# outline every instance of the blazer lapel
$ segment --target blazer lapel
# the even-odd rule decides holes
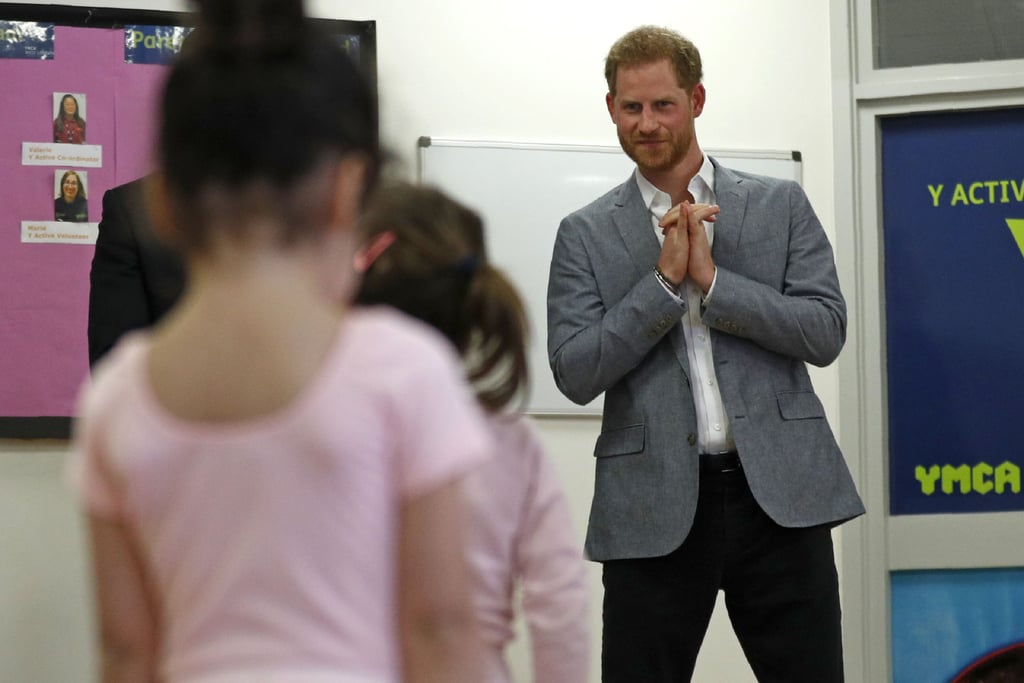
[[[635,275],[631,280],[635,281],[654,266],[660,253],[660,246],[653,227],[649,210],[645,204],[634,176],[630,175],[626,182],[621,185],[619,195],[616,202],[616,211],[612,214],[613,221],[632,261]]]
[[[613,216],[614,223],[624,243],[632,261],[634,270],[632,283],[649,274],[657,262],[661,249],[653,224],[649,209],[644,202],[635,178],[631,176],[622,186]],[[684,375],[689,382],[689,364],[684,333],[681,326],[677,324],[670,329],[667,336]]]
[[[720,252],[733,253],[738,246],[740,239],[747,207],[749,192],[743,183],[742,178],[727,168],[721,166],[713,157],[711,160],[715,167],[715,191],[716,201],[721,210],[714,224],[714,242],[712,246],[712,257],[716,258]]]

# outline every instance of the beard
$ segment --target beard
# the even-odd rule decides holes
[[[688,135],[685,131],[672,135],[666,139],[661,136],[655,137],[635,136],[628,139],[621,131],[617,131],[618,138],[622,148],[629,158],[635,162],[642,172],[646,171],[659,172],[670,170],[680,163],[685,157],[693,140],[693,135]],[[658,139],[663,142],[655,147],[639,144]]]

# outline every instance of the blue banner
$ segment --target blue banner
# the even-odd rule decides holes
[[[125,25],[125,63],[168,65],[180,51],[181,43],[193,28],[147,25]],[[361,58],[361,40],[359,35],[336,35],[339,43],[346,51],[352,60],[358,65]],[[52,52],[52,30],[51,32],[51,54]]]
[[[965,683],[977,681],[1024,681],[1024,568],[902,571],[891,574],[893,671],[893,683]],[[976,676],[985,669],[990,677]]]
[[[0,58],[13,59],[53,60],[55,44],[54,39],[54,23],[10,21],[0,21]]]
[[[124,29],[125,39],[124,61],[127,63],[140,64],[167,65],[174,59],[180,50],[181,44],[185,37],[193,29],[188,27],[133,25],[126,25]]]
[[[891,117],[881,120],[886,350],[888,405],[890,508],[892,515],[1024,510],[1020,476],[1024,460],[1024,187],[1024,110],[1018,108]]]
[[[337,38],[342,47],[346,50],[347,54],[356,65],[360,65],[360,48],[361,50],[360,37],[357,35],[338,35]]]

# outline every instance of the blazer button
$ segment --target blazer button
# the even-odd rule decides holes
[[[697,437],[696,434],[692,432],[688,434],[687,439],[688,444],[692,446],[696,445],[697,441]]]

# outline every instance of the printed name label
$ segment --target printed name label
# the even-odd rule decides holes
[[[29,166],[69,166],[83,168],[102,168],[102,145],[86,145],[55,143],[22,142],[22,164]]]

